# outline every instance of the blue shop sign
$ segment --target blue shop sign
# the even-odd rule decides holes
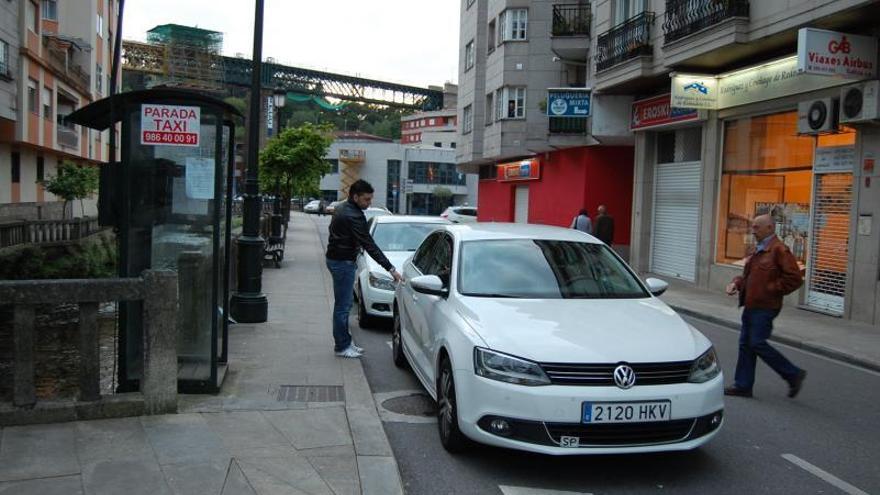
[[[589,91],[553,90],[549,90],[547,108],[548,116],[553,117],[574,117],[585,118],[590,115],[591,102],[590,99],[591,95]]]

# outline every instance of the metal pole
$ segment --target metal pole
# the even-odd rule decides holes
[[[264,240],[261,236],[259,226],[262,207],[262,200],[259,194],[258,171],[258,155],[260,126],[263,16],[264,0],[256,0],[255,13],[251,92],[248,127],[248,156],[243,209],[244,222],[242,235],[238,239],[238,291],[231,298],[231,313],[233,318],[240,323],[259,323],[267,321],[268,301],[265,295],[261,293]]]

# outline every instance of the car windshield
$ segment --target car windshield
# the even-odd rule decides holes
[[[635,277],[606,245],[583,242],[548,240],[517,239],[513,240],[491,240],[462,242],[459,271],[459,291],[465,296],[543,299],[562,299],[577,298],[592,299],[641,298],[649,296]]]
[[[380,249],[384,251],[415,251],[422,242],[428,235],[439,227],[439,224],[431,223],[379,223],[375,228],[373,235],[374,240]]]

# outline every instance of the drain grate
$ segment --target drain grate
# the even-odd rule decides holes
[[[278,388],[277,401],[300,402],[344,402],[345,398],[343,386],[309,386],[283,385]]]

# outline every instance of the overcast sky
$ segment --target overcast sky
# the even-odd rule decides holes
[[[289,65],[425,87],[457,80],[459,0],[265,0],[263,58],[274,57],[277,62]],[[233,55],[240,53],[249,58],[253,47],[254,2],[249,0],[126,0],[122,35],[126,39],[145,41],[147,31],[157,25],[171,23],[187,25],[223,32],[224,36],[224,54]]]

